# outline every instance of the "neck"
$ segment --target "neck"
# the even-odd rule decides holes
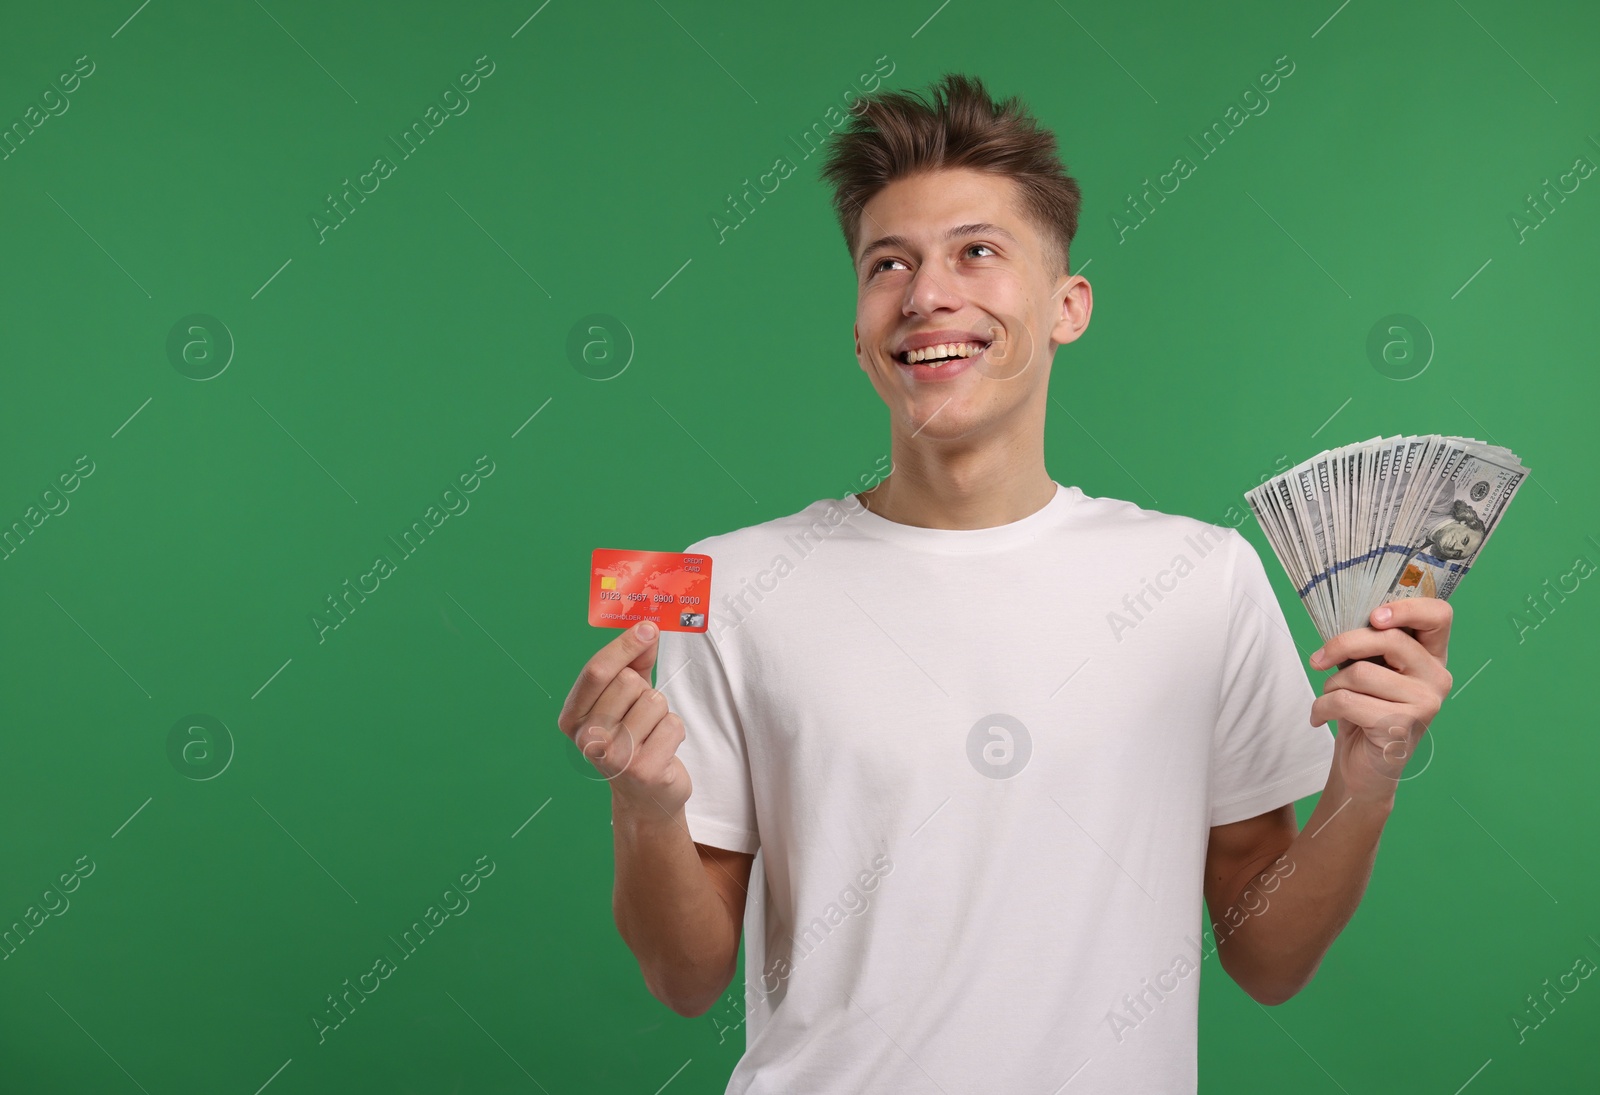
[[[944,529],[976,529],[993,527],[1018,521],[1043,508],[1056,495],[1057,485],[1045,468],[1041,433],[1034,444],[1015,444],[961,449],[956,443],[892,439],[893,472],[871,490],[855,495],[867,509],[892,522],[920,527]]]

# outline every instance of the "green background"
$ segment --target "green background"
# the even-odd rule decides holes
[[[670,549],[851,491],[888,451],[887,415],[852,357],[853,283],[816,165],[793,144],[881,63],[896,88],[965,70],[1026,101],[1057,134],[1086,199],[1073,261],[1096,289],[1092,328],[1056,357],[1046,455],[1058,481],[1218,523],[1274,468],[1376,433],[1454,432],[1511,446],[1535,472],[1453,604],[1455,689],[1400,794],[1366,899],[1306,992],[1269,1012],[1207,962],[1201,1014],[1201,1092],[1593,1091],[1600,982],[1589,980],[1521,1037],[1510,1018],[1581,957],[1600,964],[1600,885],[1589,825],[1597,747],[1590,695],[1599,577],[1520,630],[1514,615],[1584,558],[1600,564],[1593,465],[1600,178],[1590,177],[1536,218],[1525,201],[1600,149],[1600,22],[1589,4],[1349,4],[813,3],[789,8],[705,3],[432,5],[122,2],[11,9],[0,34],[0,120],[19,121],[79,56],[95,70],[0,166],[3,528],[66,498],[0,565],[7,701],[0,919],[27,937],[0,965],[0,1087],[23,1092],[721,1092],[744,1039],[654,1001],[612,923],[609,794],[581,774],[554,718],[582,662],[612,634],[585,623],[587,553],[596,546]],[[322,1043],[312,1017],[477,863],[494,873]],[[495,470],[343,623],[320,636],[313,618],[485,454]],[[168,359],[168,332],[194,313],[219,319],[236,344],[225,372],[196,382]],[[390,142],[481,56],[494,66],[469,105],[404,160]],[[1367,355],[1369,332],[1397,312],[1436,343],[1421,375],[1392,380]],[[568,335],[595,313],[634,351],[620,376],[597,382],[573,365]],[[1192,143],[1281,57],[1294,73],[1208,158]],[[396,169],[321,242],[312,215],[385,153]],[[797,170],[720,241],[712,216],[784,155]],[[1125,212],[1128,197],[1187,155],[1195,170],[1141,219]],[[168,754],[195,714],[227,726],[213,779],[202,748]],[[77,862],[94,871],[30,933],[26,913]],[[1317,640],[1251,520],[1303,655]],[[46,494],[82,455],[95,469],[66,496]]]

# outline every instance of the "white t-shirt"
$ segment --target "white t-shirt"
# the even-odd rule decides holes
[[[1308,720],[1314,695],[1257,552],[1237,531],[1059,485],[1047,506],[1011,524],[972,530],[929,529],[892,522],[864,508],[853,494],[689,545],[713,560],[709,632],[661,634],[655,681],[687,726],[679,754],[694,783],[685,816],[695,842],[757,854],[746,914],[745,1048],[728,1093],[846,1092],[904,1095],[1021,1092],[1070,1095],[1195,1092],[1205,853],[1210,827],[1251,817],[1324,789],[1334,738]]]

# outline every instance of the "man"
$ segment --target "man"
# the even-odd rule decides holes
[[[728,1092],[1053,1093],[1194,1091],[1203,893],[1223,968],[1258,1002],[1277,1005],[1304,988],[1362,896],[1405,761],[1447,693],[1448,604],[1404,599],[1311,656],[1314,669],[1346,663],[1314,697],[1257,553],[1236,531],[1057,484],[1043,466],[1043,436],[1051,360],[1089,324],[1091,286],[1067,269],[1081,199],[1050,136],[1013,99],[997,106],[978,80],[947,75],[928,101],[900,92],[867,99],[824,167],[855,270],[857,360],[889,411],[893,472],[872,490],[690,544],[715,562],[709,633],[624,632],[587,662],[558,721],[611,783],[616,855],[615,918],[651,992],[683,1016],[703,1015],[730,985],[747,923],[746,1045]],[[1321,798],[1301,833],[1292,803],[1320,791]]]

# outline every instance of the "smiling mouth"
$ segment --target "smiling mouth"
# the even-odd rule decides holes
[[[900,364],[908,366],[918,364],[934,367],[938,367],[952,360],[975,357],[983,353],[993,343],[987,342],[960,342],[943,344],[899,353],[892,355]]]

